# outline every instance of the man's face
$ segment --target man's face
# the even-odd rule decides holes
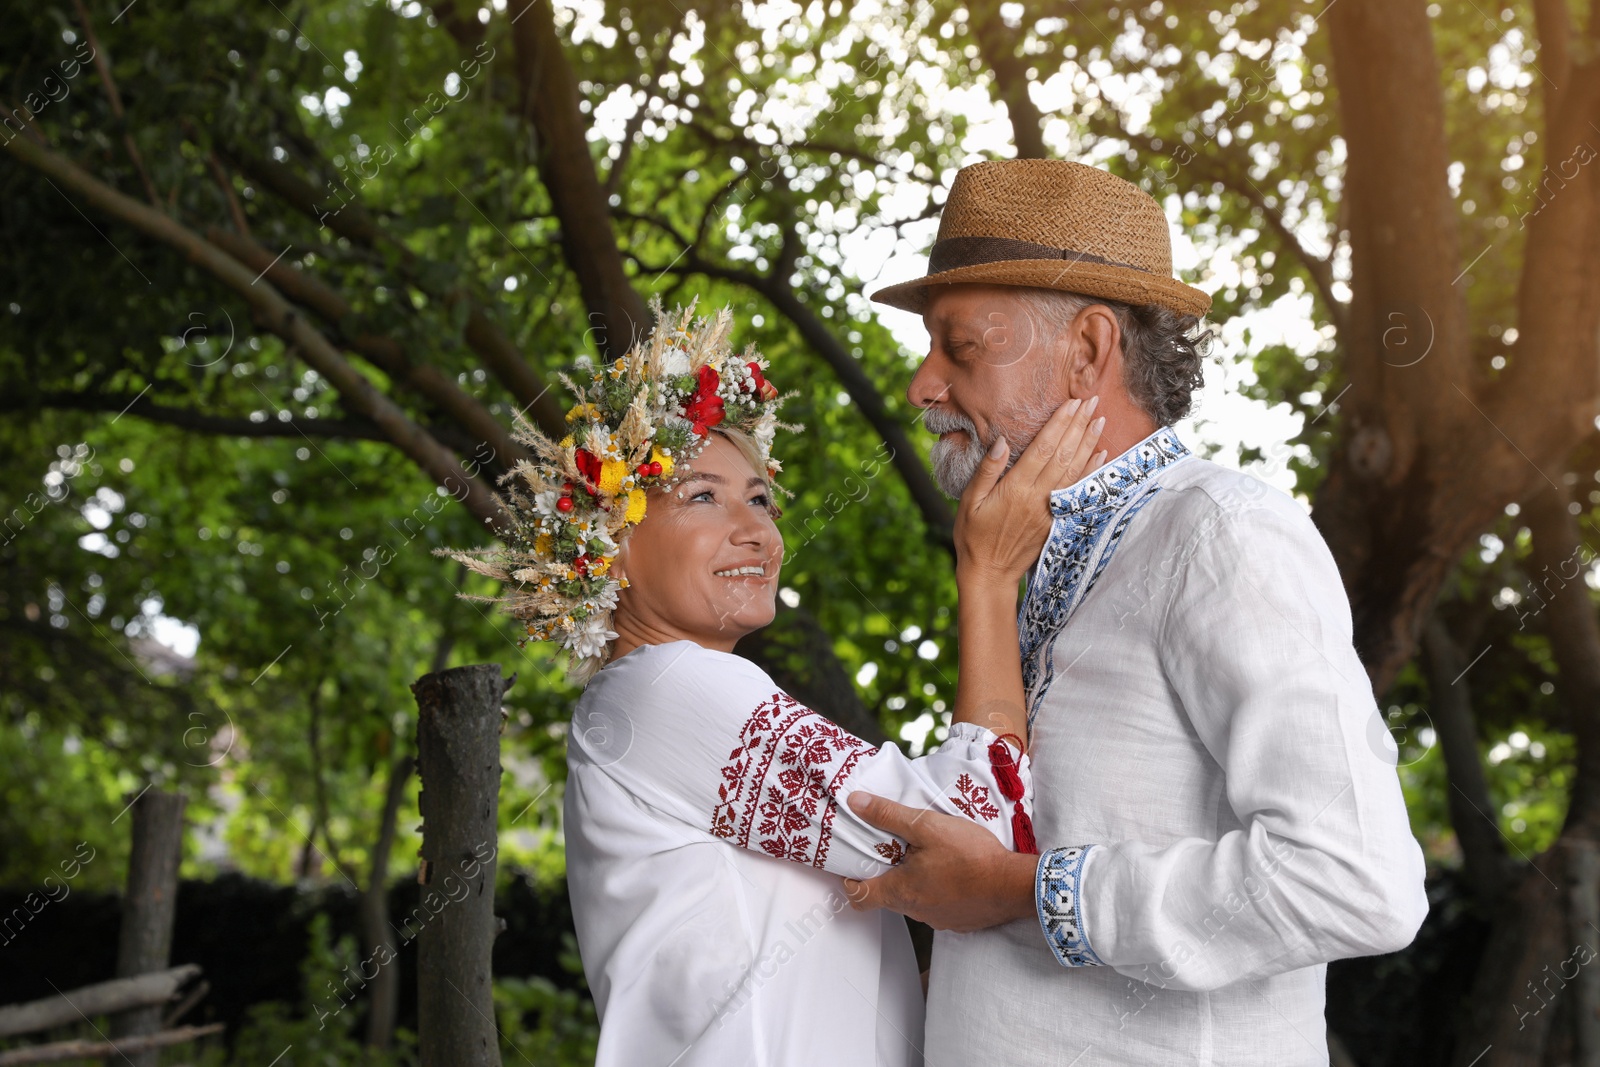
[[[912,404],[925,409],[924,424],[940,438],[932,453],[935,478],[942,490],[954,498],[961,495],[996,437],[1005,435],[1014,462],[1055,410],[1071,396],[1056,338],[1041,336],[1034,321],[1012,287],[957,285],[937,288],[923,316],[930,336],[930,349],[910,383],[907,395]]]

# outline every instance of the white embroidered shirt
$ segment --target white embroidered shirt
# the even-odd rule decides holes
[[[1409,943],[1426,912],[1423,859],[1410,827],[1395,769],[1395,750],[1353,646],[1349,605],[1330,552],[1300,504],[1257,480],[1193,456],[1168,427],[1053,497],[1054,529],[1035,569],[1019,620],[1032,730],[1036,831],[1042,851],[1036,885],[1038,918],[966,935],[937,934],[928,1007],[928,1056],[932,1062],[1106,1065],[1180,1064],[1279,1067],[1328,1063],[1323,1008],[1327,961],[1393,951]]]

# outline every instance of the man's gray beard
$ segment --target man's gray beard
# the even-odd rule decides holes
[[[953,498],[959,498],[975,474],[986,453],[989,443],[980,441],[973,423],[963,416],[931,408],[925,413],[924,421],[929,431],[941,434],[962,430],[966,435],[964,445],[944,436],[934,444],[931,453],[934,477],[941,490]]]
[[[934,408],[926,409],[923,421],[929,431],[940,435],[960,429],[966,433],[965,445],[942,437],[933,447],[931,456],[936,483],[950,497],[959,498],[972,480],[997,434],[1004,434],[1010,449],[1007,468],[1014,464],[1054,411],[1041,405],[1013,411],[1008,419],[992,422],[990,438],[981,441],[972,422],[964,416]]]

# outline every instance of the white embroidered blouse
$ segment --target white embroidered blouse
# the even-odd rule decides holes
[[[997,778],[990,745],[1010,753],[987,729],[956,723],[941,747],[914,761],[892,746],[874,747],[788,697],[760,668],[741,658],[684,641],[637,648],[597,673],[575,709],[568,746],[569,775],[564,808],[569,890],[585,972],[602,1022],[597,1067],[764,1065],[775,1067],[913,1067],[923,1062],[923,997],[905,920],[890,912],[857,913],[850,908],[837,876],[871,877],[903,856],[904,842],[859,820],[843,802],[855,789],[973,819],[1013,848],[1012,816],[1031,813],[1031,778],[1026,756],[1005,781]]]

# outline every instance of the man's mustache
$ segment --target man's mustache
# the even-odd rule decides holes
[[[965,431],[976,443],[978,436],[974,423],[963,415],[937,408],[928,408],[925,413],[923,420],[927,429],[934,434],[942,434],[959,430]]]

